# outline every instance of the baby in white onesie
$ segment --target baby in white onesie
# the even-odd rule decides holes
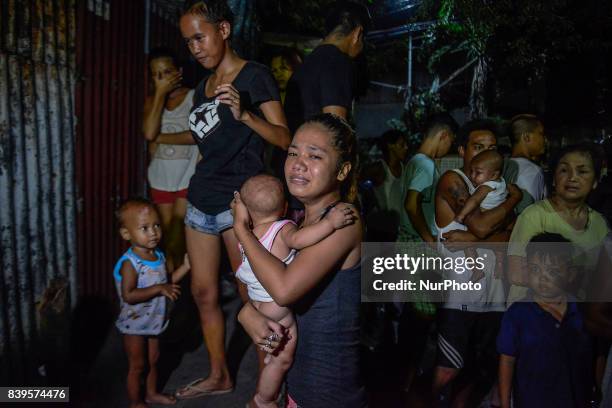
[[[467,186],[471,197],[466,200],[465,204],[454,220],[462,224],[468,214],[479,207],[483,210],[488,210],[497,207],[505,201],[508,193],[505,181],[501,176],[503,165],[503,158],[496,150],[487,150],[480,153],[473,158],[470,165],[469,178],[472,184]]]

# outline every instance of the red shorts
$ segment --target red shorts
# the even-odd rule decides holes
[[[187,199],[187,189],[185,189],[173,192],[154,189],[152,188],[150,189],[151,197],[152,201],[156,204],[173,204],[178,198],[182,198]]]

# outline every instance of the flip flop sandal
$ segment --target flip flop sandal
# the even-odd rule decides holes
[[[178,389],[175,393],[175,397],[180,400],[200,398],[200,397],[225,394],[233,392],[234,387],[222,390],[218,390],[204,389],[196,386],[197,383],[202,382],[205,378],[198,378],[181,388],[182,392],[180,394]],[[190,393],[191,391],[195,391],[195,393]],[[180,395],[185,394],[187,395]]]

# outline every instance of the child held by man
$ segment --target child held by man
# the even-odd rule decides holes
[[[502,407],[524,407],[588,407],[590,401],[592,378],[592,338],[585,332],[583,317],[576,304],[568,294],[568,289],[575,277],[571,267],[572,247],[568,240],[558,234],[544,233],[533,237],[527,247],[527,257],[530,291],[526,298],[513,303],[504,315],[497,341],[499,356],[499,387]]]
[[[157,392],[157,361],[159,357],[159,335],[168,327],[168,300],[175,301],[180,293],[180,287],[176,283],[191,269],[186,255],[183,265],[175,269],[169,283],[164,254],[157,248],[161,238],[161,226],[158,211],[152,203],[144,199],[137,198],[128,200],[121,205],[116,214],[120,227],[119,231],[122,238],[132,245],[121,257],[114,268],[114,278],[120,301],[120,313],[115,325],[123,335],[124,345],[128,360],[127,390],[131,408],[142,408],[152,404],[172,405],[176,403],[176,398]],[[146,376],[145,397],[143,401],[141,390],[141,378],[146,366],[148,360],[148,371]]]
[[[457,215],[455,221],[462,223],[467,215],[479,207],[484,210],[488,210],[496,207],[504,202],[508,194],[506,184],[504,180],[501,176],[503,167],[503,157],[496,150],[485,150],[474,157],[470,165],[470,171],[468,176],[472,184],[467,186],[471,197],[466,200],[463,207]]]
[[[508,195],[507,187],[504,180],[501,176],[503,167],[503,157],[495,150],[485,150],[474,157],[470,165],[470,171],[468,177],[471,183],[467,185],[470,196],[466,201],[463,207],[456,216],[455,221],[462,224],[466,216],[476,209],[479,208],[484,211],[497,207],[505,201]],[[496,258],[495,277],[503,276],[503,260],[505,255],[501,250],[496,249]],[[474,268],[471,280],[475,282],[478,281],[484,277],[484,271]],[[471,247],[464,249],[467,257],[475,258],[478,256],[476,250]]]
[[[315,244],[332,234],[336,230],[353,223],[355,219],[352,207],[345,204],[338,204],[328,209],[327,214],[322,214],[320,221],[310,226],[299,229],[293,221],[282,219],[286,211],[287,204],[282,183],[277,178],[267,175],[258,175],[246,180],[240,191],[240,197],[249,211],[253,232],[267,251],[286,264],[290,263],[294,258],[296,251]],[[287,330],[286,342],[278,352],[267,356],[257,384],[256,393],[248,405],[252,407],[275,407],[279,390],[285,374],[292,364],[297,338],[297,329],[293,314],[289,308],[277,305],[254,274],[241,246],[242,262],[236,273],[237,277],[246,284],[250,301],[259,312],[276,321]],[[268,346],[273,342],[281,340],[278,335],[272,334],[268,340]]]

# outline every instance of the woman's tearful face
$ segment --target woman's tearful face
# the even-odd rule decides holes
[[[331,135],[323,126],[315,124],[306,124],[298,130],[289,148],[285,168],[286,179],[290,193],[300,199],[311,199],[339,188],[338,173],[339,154],[331,144]]]

